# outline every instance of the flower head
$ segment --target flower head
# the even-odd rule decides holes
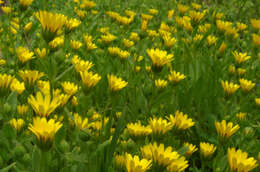
[[[228,161],[230,169],[230,171],[244,172],[248,172],[252,170],[256,167],[258,166],[257,162],[253,157],[249,157],[248,159],[248,154],[246,152],[242,152],[240,149],[236,150],[235,148],[228,148]]]
[[[40,92],[37,92],[35,97],[32,95],[29,96],[28,101],[28,102],[32,107],[35,113],[40,116],[44,117],[48,117],[61,103],[60,97],[54,95],[52,99],[50,94],[44,94]]]
[[[35,0],[19,0],[19,4],[24,7],[27,7],[31,5],[31,3]]]
[[[181,72],[171,71],[170,72],[169,76],[168,74],[168,79],[171,83],[176,84],[182,80],[186,78],[186,76],[185,75],[180,73]]]
[[[215,146],[212,144],[204,142],[201,142],[200,145],[200,150],[202,154],[204,157],[208,157],[212,155],[216,150],[216,146]]]
[[[139,157],[135,155],[136,156],[132,156],[131,154],[126,153],[125,163],[127,171],[128,172],[144,172],[151,168],[152,162],[151,160],[143,159],[139,159]]]
[[[250,59],[251,57],[252,56],[248,56],[247,53],[238,53],[236,50],[235,52],[234,50],[233,55],[237,63],[240,64]]]
[[[155,118],[150,118],[149,123],[150,128],[151,126],[152,132],[153,133],[158,135],[163,134],[164,134],[168,131],[172,129],[172,125],[173,126],[171,122],[168,122],[167,120],[160,118],[162,117],[158,118],[154,117]]]
[[[34,53],[29,51],[27,48],[19,46],[16,50],[17,55],[20,62],[21,61],[23,63],[24,63],[34,58]]]
[[[19,72],[18,72],[20,76],[24,81],[30,83],[28,84],[33,84],[43,76],[44,76],[44,73],[40,72],[36,70],[19,70]]]
[[[9,121],[10,125],[18,131],[20,131],[24,125],[24,123],[25,123],[23,119],[16,119],[14,118]]]
[[[28,129],[32,131],[32,133],[36,136],[38,141],[38,145],[42,150],[47,151],[51,148],[54,137],[56,133],[62,126],[63,125],[59,122],[55,122],[54,119],[50,119],[48,122],[47,119],[45,117],[41,118],[39,117],[37,117],[33,119],[33,124],[29,124],[29,128]]]
[[[124,81],[122,78],[118,77],[117,77],[114,75],[107,75],[107,77],[109,85],[110,90],[114,91],[118,91],[122,89],[127,86],[128,82]]]
[[[189,157],[195,152],[199,149],[194,145],[186,142],[185,144],[184,142],[184,147],[185,145],[188,149],[185,154],[186,154],[187,157]]]
[[[102,77],[97,74],[93,74],[92,72],[88,71],[82,71],[84,72],[80,72],[81,80],[82,78],[83,85],[89,88],[93,88],[100,80],[101,78]]]
[[[148,126],[145,126],[141,125],[140,121],[136,122],[138,123],[131,123],[127,124],[127,130],[130,135],[137,136],[146,136],[151,134],[152,133],[152,129]]]
[[[158,79],[156,80],[155,81],[155,87],[158,88],[165,88],[167,85],[167,80]]]
[[[246,92],[250,91],[251,90],[255,87],[255,83],[253,83],[253,82],[242,78],[242,79],[239,80],[241,89]]]
[[[177,129],[181,130],[185,130],[195,125],[195,122],[191,120],[193,119],[189,118],[188,119],[188,115],[183,113],[184,112],[176,111],[175,114],[174,118],[171,114],[169,117],[170,118],[168,118],[172,125],[177,127]]]
[[[240,127],[238,126],[240,125],[235,125],[234,127],[232,122],[227,123],[225,122],[227,121],[223,120],[220,122],[215,121],[215,125],[217,132],[221,137],[229,139],[228,138],[231,136],[236,132],[237,132]]]
[[[19,115],[25,115],[28,111],[29,108],[28,105],[22,104],[24,105],[18,105],[17,107],[17,111]]]
[[[240,86],[231,82],[225,81],[221,81],[221,84],[224,90],[227,95],[230,95],[234,93],[238,90]]]
[[[87,128],[89,123],[88,122],[88,118],[81,119],[83,118],[77,113],[75,113],[74,116],[74,122],[77,127],[81,130],[84,130],[82,129]]]
[[[61,84],[65,93],[69,95],[73,95],[76,94],[77,90],[78,92],[78,87],[75,83],[69,82],[65,82],[61,83]]]
[[[174,56],[173,54],[167,54],[167,51],[165,51],[161,50],[157,48],[155,49],[147,49],[146,51],[152,61],[154,67],[159,67],[159,68],[168,63],[172,61]]]

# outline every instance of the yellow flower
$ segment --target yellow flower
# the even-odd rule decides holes
[[[135,155],[134,157],[130,154],[126,153],[125,162],[126,167],[127,171],[128,172],[144,172],[151,168],[152,164],[152,161],[151,160],[143,159],[140,160],[138,156]]]
[[[200,22],[203,18],[205,15],[205,13],[199,12],[192,10],[190,12],[189,10],[189,15],[191,18],[193,20],[197,22]]]
[[[18,75],[19,73],[19,75],[24,81],[30,83],[28,84],[33,84],[43,76],[44,76],[44,73],[40,72],[36,70],[19,70]]]
[[[24,26],[24,30],[27,32],[29,32],[31,30],[32,26],[32,24],[34,23],[30,22],[28,23]]]
[[[149,9],[149,13],[153,15],[154,15],[158,14],[158,10],[154,9]]]
[[[245,119],[247,114],[242,112],[236,114],[236,118],[238,118],[240,120],[244,120]]]
[[[19,115],[25,115],[28,111],[29,108],[28,105],[22,104],[24,105],[18,105],[17,107],[17,111]]]
[[[116,75],[107,75],[108,83],[109,83],[109,87],[111,91],[118,91],[122,89],[127,86],[128,82],[124,81],[122,78],[118,77],[114,76]]]
[[[185,130],[195,125],[195,122],[191,120],[193,119],[189,118],[188,119],[188,115],[183,113],[184,112],[181,112],[177,110],[175,113],[175,114],[174,118],[173,115],[170,115],[168,118],[168,119],[173,126],[177,127],[177,129],[181,130]]]
[[[24,82],[21,82],[16,79],[14,79],[11,84],[10,87],[11,91],[17,91],[18,94],[21,94],[25,89],[25,87]]]
[[[216,150],[216,146],[215,146],[212,144],[204,142],[201,142],[200,145],[200,150],[202,154],[204,157],[208,157],[212,155]]]
[[[170,72],[169,76],[168,74],[168,79],[171,83],[176,84],[182,80],[186,78],[186,76],[185,75],[180,73],[181,72],[171,71]]]
[[[41,51],[38,47],[37,49],[36,47],[35,52],[40,58],[44,58],[45,57],[47,52],[46,53],[46,48],[41,49]]]
[[[251,19],[250,21],[253,28],[258,29],[259,31],[260,27],[260,20],[256,19]]]
[[[148,127],[141,125],[141,122],[139,121],[136,123],[131,123],[127,124],[127,130],[130,135],[137,136],[146,136],[151,134],[152,132],[151,128],[149,127]]]
[[[67,17],[62,14],[48,12],[46,11],[40,11],[35,13],[36,18],[38,19],[42,26],[43,31],[48,31],[52,33],[57,33],[57,31],[61,29],[63,27],[67,20]]]
[[[18,57],[19,61],[22,61],[20,62],[24,63],[34,58],[34,53],[29,51],[26,47],[19,46],[16,50],[16,53]]]
[[[191,4],[194,9],[199,10],[203,7],[201,5],[196,3],[193,3]]]
[[[141,39],[140,38],[138,34],[139,33],[133,32],[131,32],[129,39],[134,41],[137,42]]]
[[[72,60],[72,63],[75,64],[75,70],[78,72],[82,72],[87,71],[93,66],[95,65],[91,62],[86,60],[86,61],[78,59],[75,59],[78,57],[75,55]]]
[[[79,49],[82,45],[83,44],[79,41],[74,40],[70,40],[71,47],[75,50]]]
[[[166,80],[158,79],[159,80],[155,80],[155,86],[158,88],[165,88],[167,85],[167,81]]]
[[[175,11],[173,10],[169,10],[168,13],[168,19],[172,19],[173,16]]]
[[[260,44],[260,36],[259,36],[256,34],[252,34],[253,42],[254,44],[259,46]]]
[[[74,116],[74,122],[77,127],[81,130],[85,129],[83,128],[88,128],[88,118],[81,119],[83,118],[77,113],[75,113]]]
[[[4,59],[0,59],[0,66],[2,66],[6,64],[6,60]]]
[[[222,44],[220,46],[218,50],[220,53],[224,53],[225,49],[226,51],[227,46],[224,41],[223,43],[222,41]]]
[[[50,92],[50,83],[51,82],[47,81],[38,80],[37,83],[37,85],[41,92],[45,94],[49,94]]]
[[[33,109],[36,114],[43,117],[47,117],[60,105],[62,100],[60,100],[60,98],[56,96],[53,96],[52,99],[50,94],[44,94],[40,92],[37,92],[35,97],[32,95],[30,95],[28,99],[28,103],[32,106]]]
[[[77,106],[78,104],[78,100],[76,96],[73,96],[71,100],[71,101],[73,105],[73,106]]]
[[[73,95],[76,94],[77,90],[78,92],[78,87],[75,83],[69,82],[65,82],[61,83],[61,85],[65,93],[69,95]]]
[[[54,49],[63,45],[64,43],[64,36],[60,36],[55,38],[51,41],[50,41],[48,45],[52,48]]]
[[[246,69],[240,68],[237,69],[237,74],[240,76],[244,75],[246,73]]]
[[[24,7],[27,7],[31,5],[34,0],[19,0],[19,4]]]
[[[247,53],[238,53],[236,50],[235,52],[234,50],[233,55],[237,63],[240,64],[250,59],[251,57],[252,56],[247,56]]]
[[[242,31],[246,29],[247,29],[247,25],[243,23],[237,22],[236,25],[239,30]]]
[[[185,154],[186,154],[187,157],[190,157],[193,153],[197,151],[199,149],[194,145],[186,142],[185,141],[184,146],[188,148],[188,149]]]
[[[97,74],[93,74],[92,72],[84,71],[82,72],[80,72],[81,80],[82,78],[83,85],[87,86],[89,88],[93,88],[100,80],[101,78],[102,77]]]
[[[260,106],[260,98],[255,98],[256,105]]]
[[[153,133],[157,135],[164,134],[168,131],[172,129],[173,126],[171,122],[168,122],[168,121],[161,118],[162,117],[158,118],[154,117],[155,118],[150,118],[149,123],[150,128],[151,126],[152,132]]]
[[[12,34],[15,35],[17,34],[17,31],[14,27],[10,26],[9,29]]]
[[[201,25],[199,25],[198,30],[200,33],[204,33],[209,32],[207,31],[211,28],[211,24],[205,23],[207,24]]]
[[[257,161],[252,157],[248,157],[248,154],[246,152],[242,152],[240,149],[236,150],[236,148],[228,148],[228,161],[230,169],[230,171],[244,172],[248,172],[252,170],[256,167],[258,166]]]
[[[193,42],[200,41],[203,39],[203,35],[199,34],[197,34],[193,37],[193,41],[195,41]]]
[[[212,44],[216,44],[216,42],[218,39],[218,38],[212,35],[209,35],[207,38],[207,39],[209,46],[214,45]]]
[[[15,78],[14,76],[5,74],[0,74],[0,87],[1,89],[5,89],[9,88],[10,84],[12,83]]]
[[[164,166],[165,167],[169,165],[175,161],[176,161],[181,158],[178,152],[172,150],[174,149],[170,146],[166,148],[165,149],[164,144],[162,144],[158,145],[155,141],[152,145],[151,143],[145,146],[141,147],[141,151],[144,158],[151,159],[160,166]],[[188,161],[185,161],[185,165],[186,167],[184,169],[188,167]]]
[[[1,9],[5,14],[10,14],[12,10],[11,7],[6,6],[2,6]]]
[[[142,13],[141,16],[142,20],[146,20],[147,21],[152,20],[153,16],[151,15],[146,14]]]
[[[231,66],[230,64],[228,70],[231,74],[235,74],[236,70],[235,66],[231,64]]]
[[[225,122],[227,121],[223,120],[220,122],[216,122],[215,120],[215,126],[218,134],[222,137],[228,139],[230,137],[240,128],[239,125],[235,125],[234,127],[232,122],[227,123]]]
[[[146,51],[151,60],[152,60],[153,66],[161,68],[159,67],[161,67],[166,64],[171,62],[173,60],[173,56],[175,55],[171,54],[167,54],[167,51],[165,51],[161,50],[157,48],[155,49],[147,49]]]
[[[96,6],[96,3],[92,1],[86,0],[84,0],[80,6],[82,8],[92,8]]]
[[[53,141],[56,133],[62,126],[63,125],[59,122],[55,122],[54,119],[50,119],[48,122],[47,119],[45,117],[41,118],[39,117],[37,117],[33,119],[33,125],[31,124],[30,123],[28,129],[37,137],[38,141],[38,146],[44,151],[48,151],[52,146]]]
[[[101,40],[106,43],[110,43],[116,39],[117,37],[109,33],[108,33],[104,35],[101,35]]]
[[[134,42],[124,38],[123,41],[124,46],[127,48],[129,48],[133,46],[134,44]]]
[[[185,170],[188,166],[188,161],[186,161],[184,157],[182,157],[174,161],[167,167],[167,171],[172,172],[180,172]]]
[[[189,6],[184,5],[180,4],[177,4],[178,9],[180,13],[184,13],[188,11],[189,10]]]
[[[255,87],[255,83],[253,83],[253,82],[242,78],[242,79],[239,80],[241,89],[246,92],[247,92],[254,88]]]
[[[125,164],[125,155],[115,155],[114,159],[115,157],[115,163],[117,167],[123,168]]]
[[[173,37],[168,36],[170,35],[167,35],[163,36],[164,43],[167,48],[168,46],[168,48],[173,46],[177,41],[177,39]]]
[[[67,19],[65,23],[65,26],[68,30],[72,30],[78,27],[81,23],[82,22],[74,18],[70,18],[72,19]]]
[[[222,79],[221,84],[224,90],[227,95],[230,95],[234,93],[238,90],[240,86],[236,84],[232,83],[234,82],[223,81]]]
[[[25,123],[23,119],[16,119],[14,118],[10,120],[9,123],[10,125],[18,131],[20,131],[24,125],[24,123]]]

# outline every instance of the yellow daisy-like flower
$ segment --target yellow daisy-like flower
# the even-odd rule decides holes
[[[238,90],[240,86],[231,82],[225,81],[221,81],[221,84],[224,90],[227,95],[230,95],[234,93]]]
[[[36,70],[19,70],[18,75],[19,73],[19,75],[24,81],[30,83],[28,84],[33,84],[43,76],[44,76],[44,73],[40,72]]]
[[[114,159],[115,157],[115,163],[117,167],[122,168],[125,166],[125,155],[115,155]]]
[[[109,85],[110,90],[115,92],[120,90],[127,86],[128,82],[124,81],[122,78],[118,77],[117,77],[114,75],[112,75],[108,74],[107,77]]]
[[[20,62],[24,63],[34,58],[34,53],[29,51],[26,47],[19,46],[16,50],[16,53],[18,57],[19,61],[22,61]]]
[[[81,130],[85,129],[83,128],[88,128],[88,118],[81,119],[83,118],[77,113],[75,113],[74,116],[74,122],[77,127]]]
[[[36,47],[35,52],[40,58],[44,58],[45,57],[47,53],[46,48],[41,49],[37,48]]]
[[[172,129],[173,126],[171,122],[168,122],[167,120],[160,118],[162,117],[158,118],[154,117],[155,118],[150,118],[149,123],[150,128],[151,126],[152,132],[153,133],[158,135],[163,134],[164,134],[168,131]]]
[[[60,36],[53,39],[53,40],[49,42],[49,46],[54,49],[63,45],[64,43],[64,36]]]
[[[149,127],[141,125],[141,122],[139,121],[136,123],[131,123],[127,124],[127,130],[130,135],[137,136],[146,136],[151,134],[152,133],[152,129],[148,126]]]
[[[80,72],[81,80],[82,78],[83,85],[89,88],[93,88],[101,79],[101,78],[102,77],[97,74],[93,74],[92,72],[86,71],[82,71],[84,72]]]
[[[173,126],[177,127],[177,129],[181,130],[185,130],[195,125],[195,122],[191,120],[193,119],[189,118],[188,119],[188,115],[183,113],[184,112],[176,111],[175,114],[174,118],[173,115],[170,115],[168,119],[171,123]]]
[[[250,21],[253,28],[258,29],[259,31],[260,27],[260,19],[251,19]]]
[[[241,89],[246,92],[250,91],[251,90],[255,87],[255,83],[253,83],[253,82],[242,78],[242,79],[239,80]]]
[[[16,79],[14,79],[11,84],[10,87],[11,91],[17,91],[18,94],[20,94],[25,90],[25,86],[24,82],[21,82]]]
[[[158,79],[159,80],[155,80],[155,87],[160,88],[165,88],[167,85],[167,81],[166,80]]]
[[[243,112],[238,113],[236,114],[236,118],[238,118],[240,120],[244,120],[246,118],[247,114]]]
[[[237,132],[240,127],[238,126],[240,125],[235,125],[234,127],[232,122],[227,123],[225,122],[227,121],[223,120],[220,122],[215,121],[215,126],[218,134],[222,137],[227,139],[233,135],[233,134]]]
[[[17,107],[17,111],[19,115],[25,115],[28,111],[29,108],[28,105],[22,104],[24,105],[18,105]]]
[[[185,157],[182,157],[174,161],[167,167],[167,171],[172,172],[181,172],[185,170],[188,166],[188,161],[186,161]]]
[[[254,42],[254,44],[259,46],[260,44],[260,36],[256,34],[252,34],[253,44]]]
[[[260,106],[260,98],[255,98],[256,105],[259,106]]]
[[[5,14],[10,14],[12,10],[11,7],[6,6],[2,6],[1,9]]]
[[[225,49],[226,51],[227,46],[225,42],[221,42],[223,43],[221,44],[218,50],[220,53],[224,53]]]
[[[78,87],[75,83],[69,82],[65,82],[61,83],[61,85],[65,93],[69,95],[73,95],[76,94],[77,90],[78,92]]]
[[[9,88],[10,85],[15,78],[14,76],[5,74],[0,74],[0,89],[5,89]]]
[[[216,150],[216,146],[215,146],[212,144],[204,142],[201,142],[200,145],[200,150],[202,154],[204,157],[208,157],[212,155]]]
[[[67,17],[62,14],[55,13],[44,11],[40,11],[35,14],[35,15],[37,19],[38,19],[42,26],[42,28],[44,31],[48,31],[52,33],[57,33],[57,31],[61,29],[63,27],[67,20]]]
[[[184,142],[184,146],[188,148],[188,149],[185,154],[186,154],[187,157],[189,157],[195,152],[199,149],[194,145],[186,142],[185,144]]]
[[[207,38],[207,41],[209,45],[210,46],[217,43],[215,42],[219,39],[213,35],[209,35]]]
[[[171,71],[170,72],[169,76],[168,74],[168,79],[171,83],[176,84],[182,80],[186,78],[186,76],[185,75],[180,73],[181,72]]]
[[[228,148],[228,161],[230,169],[230,171],[244,172],[248,172],[252,170],[258,166],[257,161],[252,157],[248,157],[248,154],[246,152],[242,152],[240,149],[236,150],[235,148]]]
[[[130,154],[126,153],[125,162],[126,167],[127,171],[128,172],[144,172],[151,168],[152,164],[152,161],[151,160],[143,159],[139,159],[139,157],[135,155],[134,157]]]
[[[9,123],[10,125],[18,131],[20,131],[24,125],[25,123],[23,119],[16,119],[14,118],[10,120]]]
[[[75,50],[78,50],[82,45],[83,44],[79,41],[74,40],[70,40],[71,47]]]
[[[19,4],[24,7],[27,7],[31,5],[34,0],[19,0]]]
[[[48,117],[61,103],[60,97],[54,95],[52,99],[50,94],[44,94],[40,92],[37,92],[35,97],[32,95],[29,96],[28,101],[28,102],[32,107],[35,113],[40,116],[44,117]]]
[[[237,63],[240,64],[250,59],[251,57],[252,56],[248,56],[247,53],[238,53],[236,50],[235,52],[234,50],[233,55]]]
[[[70,18],[72,19],[67,19],[65,25],[65,26],[68,30],[72,30],[78,27],[81,23],[82,22],[74,18]]]
[[[24,30],[27,32],[29,32],[31,29],[33,24],[34,23],[30,22],[28,23],[24,26]]]
[[[173,59],[174,55],[172,54],[167,54],[167,51],[165,51],[161,50],[157,48],[155,49],[147,49],[146,51],[152,61],[153,65],[154,66],[160,68],[164,65],[171,62]]]
[[[45,117],[41,118],[39,117],[37,117],[33,119],[33,124],[29,124],[29,125],[28,129],[37,137],[38,141],[38,145],[42,150],[47,151],[51,148],[54,137],[56,133],[62,126],[63,125],[59,122],[55,122],[54,119],[50,119],[48,122],[47,119]]]

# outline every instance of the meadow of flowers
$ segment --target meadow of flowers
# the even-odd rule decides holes
[[[260,171],[260,16],[260,2],[252,0],[243,1],[233,0],[226,1],[194,0],[40,0],[11,0],[7,2],[0,0],[0,95],[0,172],[79,172],[83,171],[98,172],[179,172],[183,171],[200,172],[239,172]]]

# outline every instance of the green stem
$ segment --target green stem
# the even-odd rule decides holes
[[[42,150],[41,149],[40,163],[40,167],[39,172],[46,172],[47,170],[46,166],[47,167],[46,159],[47,155],[47,152],[46,152]]]

